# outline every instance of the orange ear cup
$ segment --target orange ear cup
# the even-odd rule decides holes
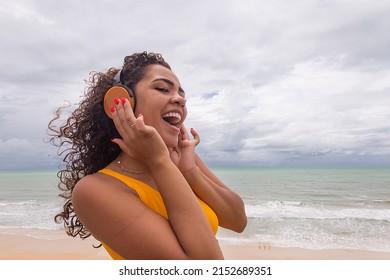
[[[107,91],[104,98],[104,109],[107,115],[111,118],[112,118],[110,107],[117,105],[114,102],[114,98],[116,97],[120,99],[124,98],[128,99],[131,105],[131,108],[134,109],[134,97],[130,96],[128,92],[124,87],[120,86],[114,86]]]

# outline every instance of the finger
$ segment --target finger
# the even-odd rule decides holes
[[[116,112],[118,117],[118,120],[123,123],[122,126],[124,126],[125,122],[125,113],[122,101],[118,98],[114,98]]]
[[[115,127],[123,139],[127,139],[127,135],[126,130],[123,125],[123,124],[120,119],[119,113],[117,109],[117,105],[115,106],[113,106],[110,108],[113,122],[114,122]]]
[[[181,140],[190,140],[189,134],[188,133],[184,125],[184,123],[183,123],[180,128]]]
[[[135,122],[137,131],[139,134],[144,136],[145,137],[151,137],[155,131],[156,130],[152,127],[145,124],[144,119],[142,114],[139,114],[139,115]]]
[[[177,166],[179,162],[179,154],[177,150],[178,149],[170,149],[169,151],[170,153],[170,157],[173,163]]]
[[[121,98],[121,104],[123,104],[123,110],[124,116],[126,120],[127,124],[131,126],[136,123],[136,118],[133,111],[130,103],[128,99],[124,98]]]
[[[124,140],[127,141],[132,137],[133,133],[133,129],[132,124],[136,123],[135,122],[135,118],[133,113],[131,109],[130,115],[129,112],[128,107],[131,107],[128,100],[125,98],[114,98],[115,107],[115,111],[112,115],[114,122],[115,125],[118,131]]]
[[[121,150],[125,152],[125,153],[129,155],[131,154],[131,150],[129,148],[123,140],[118,138],[114,138],[116,139],[112,139],[111,141],[119,146]]]
[[[199,135],[194,128],[191,128],[190,131],[192,135],[194,138],[195,146],[197,146],[200,142],[200,137]]]

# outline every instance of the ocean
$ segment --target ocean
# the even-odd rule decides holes
[[[213,170],[226,184],[243,198],[249,223],[243,233],[236,233],[220,228],[217,235],[221,243],[246,244],[256,244],[260,246],[295,247],[315,249],[360,249],[390,252],[390,169],[315,169],[241,168],[213,168]],[[0,174],[0,233],[21,234],[44,239],[55,239],[67,237],[62,226],[55,223],[53,217],[61,208],[62,199],[58,197],[56,170],[10,171],[2,170]]]

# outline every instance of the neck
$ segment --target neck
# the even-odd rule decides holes
[[[123,153],[122,153],[113,161],[116,165],[122,172],[134,175],[138,175],[146,173],[150,172],[148,166],[141,162],[134,159]]]

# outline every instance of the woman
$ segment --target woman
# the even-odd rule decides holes
[[[62,212],[55,217],[57,222],[63,221],[69,235],[84,238],[92,235],[101,242],[113,259],[222,259],[223,256],[215,236],[218,225],[240,233],[246,227],[246,217],[243,203],[240,197],[224,185],[210,170],[196,153],[195,148],[199,141],[199,136],[194,129],[190,130],[193,140],[187,132],[184,123],[187,113],[185,94],[178,79],[160,54],[148,53],[135,53],[125,58],[119,79],[122,84],[133,90],[136,98],[136,106],[134,112],[128,98],[114,98],[114,105],[110,107],[111,117],[105,113],[103,101],[105,94],[115,83],[115,77],[119,70],[111,67],[106,73],[93,73],[84,99],[62,127],[56,130],[53,123],[60,117],[60,110],[48,127],[55,133],[50,141],[63,149],[67,153],[64,160],[67,164],[65,169],[59,172],[60,182],[59,186],[66,201]]]

